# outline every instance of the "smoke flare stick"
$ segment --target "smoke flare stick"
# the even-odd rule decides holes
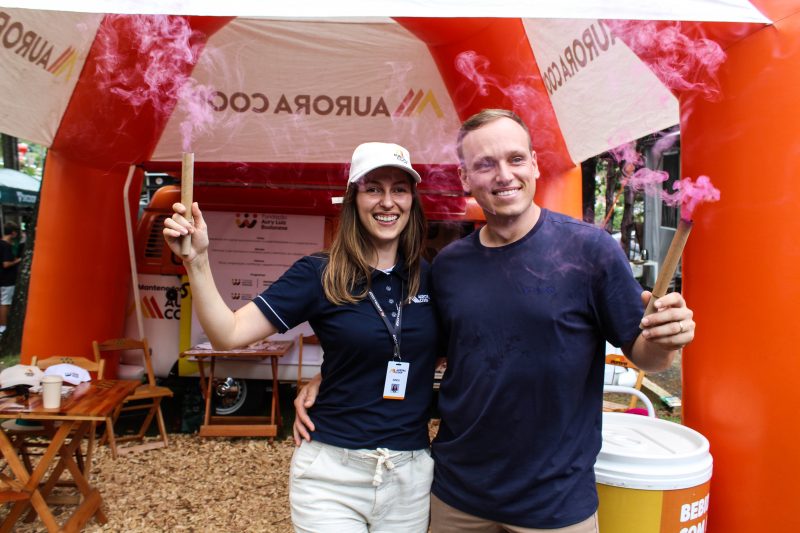
[[[652,296],[645,311],[644,315],[647,316],[655,311],[655,301],[666,294],[670,282],[674,276],[684,248],[692,227],[692,222],[681,218],[679,221],[677,228],[665,257],[652,291]]]
[[[193,202],[193,183],[194,161],[194,152],[183,152],[182,159],[181,190],[181,202],[186,210],[184,217],[191,223],[193,222],[191,207]],[[191,235],[185,235],[181,241],[181,255],[185,257],[189,255],[191,251]]]

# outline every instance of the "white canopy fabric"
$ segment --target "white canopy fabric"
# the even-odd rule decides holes
[[[4,73],[0,77],[0,131],[49,147],[52,143],[79,77],[103,15],[0,8],[0,70]]]
[[[348,161],[354,145],[371,140],[396,142],[410,149],[416,163],[451,163],[456,161],[452,144],[460,122],[447,90],[425,44],[395,22],[359,24],[236,19],[212,36],[192,76],[198,83],[216,89],[211,101],[215,108],[212,127],[195,135],[190,147],[198,161],[307,162]],[[187,118],[185,102],[179,102],[153,155],[153,160],[179,160],[184,147],[180,127]],[[403,104],[409,93],[422,95],[416,105]]]
[[[267,17],[310,18],[325,17],[337,18],[348,17],[489,17],[593,19],[597,18],[639,20],[683,20],[770,23],[750,2],[743,0],[651,0],[644,2],[640,0],[562,0],[555,2],[547,0],[345,0],[334,2],[327,0],[308,0],[297,2],[255,2],[251,0],[228,0],[223,2],[204,0],[72,0],[68,2],[48,0],[3,0],[2,6],[31,9],[70,11],[90,13],[199,15],[210,16]]]

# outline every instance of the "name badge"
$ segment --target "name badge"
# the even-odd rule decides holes
[[[406,362],[389,361],[388,363],[386,376],[383,395],[383,399],[399,400],[403,400],[405,396],[406,386],[410,367],[410,363]]]

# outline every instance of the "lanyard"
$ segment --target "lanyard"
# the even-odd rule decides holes
[[[383,321],[392,338],[394,345],[393,359],[402,360],[400,353],[401,320],[402,314],[402,304],[397,304],[397,315],[394,327],[389,321],[386,316],[386,314],[379,304],[372,291],[369,291],[368,294],[374,307]],[[401,297],[403,292],[401,288]]]

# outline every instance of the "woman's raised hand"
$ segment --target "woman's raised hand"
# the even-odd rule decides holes
[[[172,252],[186,263],[191,263],[200,255],[206,253],[209,243],[207,228],[197,202],[193,202],[192,207],[193,222],[189,222],[185,217],[186,210],[182,203],[174,203],[172,207],[174,212],[172,217],[165,219],[163,233],[166,242]],[[181,256],[181,237],[191,235],[191,249],[188,256]]]

